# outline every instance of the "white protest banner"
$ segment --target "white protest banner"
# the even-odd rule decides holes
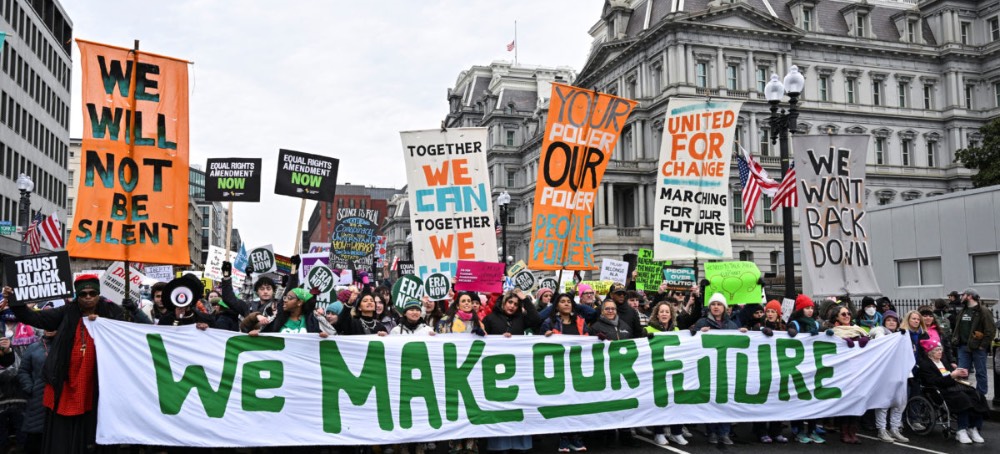
[[[827,335],[790,337],[779,331],[772,338],[756,332],[673,333],[605,343],[592,336],[525,336],[480,338],[470,334],[426,336],[341,336],[325,340],[316,335],[276,334],[253,337],[221,330],[141,325],[100,318],[85,323],[97,346],[99,385],[129,399],[103,395],[98,404],[97,443],[182,446],[378,445],[438,440],[607,430],[648,425],[702,424],[736,420],[763,421],[802,420],[863,413],[868,409],[905,405],[907,377],[915,361],[907,336],[882,336],[863,347],[849,348],[843,339]],[[281,426],[281,436],[246,436]],[[136,420],[145,422],[147,430],[134,430]]]
[[[125,267],[123,261],[116,261],[111,264],[101,276],[100,283],[100,295],[120,305],[125,297]],[[139,302],[141,298],[141,283],[146,277],[134,267],[130,265],[129,270],[129,277],[130,285],[129,292],[130,296],[134,301]]]
[[[865,206],[865,168],[867,149],[870,137],[866,135],[835,135],[797,136],[793,137],[800,219],[800,243],[802,259],[803,289],[805,294],[817,296],[845,295],[874,295],[881,294],[871,266]]]
[[[668,103],[659,162],[655,200],[654,254],[655,260],[716,259],[727,259],[732,257],[729,217],[730,204],[729,179],[734,132],[737,118],[742,102],[728,102],[687,99],[671,99]]]
[[[168,282],[174,278],[173,265],[155,265],[153,266],[146,266],[144,271],[147,278],[155,280],[159,282]]]
[[[408,194],[412,240],[413,259],[416,265],[415,275],[422,278],[436,272],[452,276],[456,273],[458,260],[497,262],[498,260],[492,196],[486,156],[487,128],[453,128],[451,129],[401,132],[404,160],[407,171]]]
[[[627,280],[628,262],[619,260],[609,259],[603,259],[601,267],[600,280],[608,280],[617,283],[625,284]]]

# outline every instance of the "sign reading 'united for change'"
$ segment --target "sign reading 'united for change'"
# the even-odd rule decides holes
[[[261,158],[222,158],[220,159],[208,159],[206,167],[205,196],[205,201],[224,201],[259,202],[261,185]]]
[[[335,194],[339,160],[330,157],[282,149],[279,153],[278,167],[275,185],[275,194],[320,201],[333,201]]]

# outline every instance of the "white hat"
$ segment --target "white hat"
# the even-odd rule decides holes
[[[720,293],[716,292],[710,297],[709,301],[709,305],[714,302],[718,302],[724,305],[727,305],[727,302],[724,296]]]

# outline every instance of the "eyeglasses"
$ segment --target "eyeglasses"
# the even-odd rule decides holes
[[[76,294],[80,297],[95,297],[99,295],[100,294],[96,291],[81,291],[83,292],[79,292]]]
[[[604,310],[602,311],[607,312],[615,312],[616,310],[616,308],[612,307],[606,307],[602,309]]]
[[[595,295],[595,292],[585,292],[583,293],[581,294],[583,295]]]

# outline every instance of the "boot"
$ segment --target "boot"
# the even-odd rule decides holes
[[[858,429],[859,428],[857,424],[853,424],[849,426],[850,430],[850,436],[852,445],[853,444],[861,444],[861,442],[857,435]]]
[[[846,424],[840,424],[841,438],[841,442],[846,444],[850,444],[852,443],[850,435],[850,427]]]

